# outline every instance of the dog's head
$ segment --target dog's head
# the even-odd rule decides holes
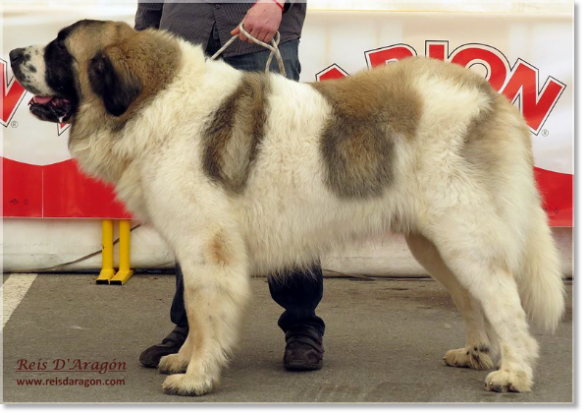
[[[61,30],[55,39],[45,46],[37,45],[16,49],[10,52],[11,65],[16,78],[24,88],[35,95],[29,103],[31,112],[42,120],[53,122],[73,122],[81,105],[92,105],[92,110],[103,111],[108,116],[121,117],[132,105],[153,93],[154,89],[159,89],[169,75],[168,69],[161,75],[161,67],[171,68],[175,66],[169,53],[176,50],[169,37],[156,35],[154,31],[138,32],[125,23],[105,21],[83,20]],[[167,62],[151,64],[159,58]],[[160,56],[163,52],[168,56]]]

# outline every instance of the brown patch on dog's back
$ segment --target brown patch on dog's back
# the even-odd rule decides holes
[[[326,185],[338,196],[346,198],[380,197],[384,190],[391,185],[393,178],[393,165],[395,139],[414,139],[422,112],[422,100],[412,86],[407,73],[400,68],[390,66],[356,74],[344,79],[318,82],[310,84],[324,96],[333,109],[331,117],[324,130],[321,145],[321,151],[326,170]]]
[[[266,98],[269,92],[268,78],[264,74],[245,73],[238,88],[224,100],[208,124],[204,136],[203,166],[206,173],[211,179],[219,183],[231,192],[240,193],[244,190],[262,140],[267,119],[267,107]]]

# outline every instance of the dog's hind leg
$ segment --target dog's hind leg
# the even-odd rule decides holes
[[[162,369],[183,369],[186,365],[186,373],[168,376],[163,383],[163,391],[168,394],[191,395],[201,395],[209,392],[218,384],[221,370],[225,367],[237,341],[242,314],[250,293],[248,268],[246,251],[241,237],[233,228],[228,232],[226,227],[208,225],[202,235],[196,236],[197,242],[190,242],[199,249],[187,249],[184,245],[176,246],[176,255],[182,266],[184,277],[184,298],[189,326],[189,332],[186,344],[177,355],[171,357],[166,361],[161,361]]]
[[[526,314],[521,304],[520,296],[512,270],[518,269],[521,258],[522,247],[505,223],[497,214],[494,206],[488,201],[476,204],[471,202],[473,196],[471,188],[466,194],[468,198],[465,204],[454,205],[440,215],[435,216],[428,223],[425,233],[437,248],[446,265],[451,269],[458,280],[469,292],[471,296],[478,299],[499,340],[501,357],[499,370],[489,374],[486,379],[485,386],[487,390],[499,392],[526,392],[531,390],[533,383],[533,365],[538,355],[538,344],[530,334]]]
[[[409,234],[405,237],[410,250],[415,258],[427,271],[435,279],[447,289],[452,297],[458,310],[464,319],[466,331],[466,342],[465,347],[447,351],[443,359],[448,366],[472,368],[479,370],[492,369],[494,365],[493,360],[497,355],[497,339],[490,338],[488,334],[490,330],[489,323],[484,317],[481,305],[469,292],[466,288],[461,285],[453,273],[447,266],[433,243],[420,234]]]

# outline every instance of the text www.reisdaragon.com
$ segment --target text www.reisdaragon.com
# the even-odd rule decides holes
[[[16,379],[17,386],[81,386],[86,388],[94,386],[125,386],[125,379],[73,379],[68,377],[66,378],[36,379]]]

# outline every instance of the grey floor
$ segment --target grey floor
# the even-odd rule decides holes
[[[281,310],[270,298],[266,281],[253,279],[254,299],[246,319],[241,345],[229,369],[224,372],[222,385],[210,395],[199,397],[168,396],[162,393],[161,386],[164,376],[151,369],[142,368],[136,360],[141,350],[163,338],[172,327],[168,319],[168,310],[174,288],[174,276],[134,276],[125,286],[96,286],[91,275],[39,275],[4,328],[4,402],[296,402],[495,402],[502,403],[545,402],[568,403],[573,400],[572,303],[570,294],[566,317],[555,335],[536,334],[542,348],[534,390],[531,394],[496,394],[482,390],[486,372],[446,367],[441,360],[445,350],[462,346],[464,342],[463,325],[447,293],[432,280],[371,280],[325,279],[325,297],[317,311],[327,322],[325,365],[321,371],[308,373],[291,373],[283,370],[281,362],[285,338],[276,323]],[[46,363],[50,370],[56,359],[68,360],[73,368],[76,361],[125,363],[125,371],[112,373],[17,372],[24,358],[28,363]],[[34,379],[67,379],[105,380],[123,379],[125,384],[114,386],[52,386],[18,385],[18,381]]]

